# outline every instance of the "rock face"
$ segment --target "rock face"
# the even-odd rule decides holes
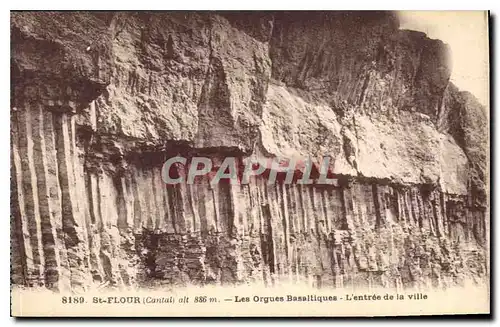
[[[488,113],[472,96],[450,84],[449,49],[442,41],[428,39],[423,33],[399,30],[396,15],[382,12],[248,13],[76,13],[11,13],[11,69],[12,73],[11,116],[11,205],[12,283],[20,285],[41,286],[56,290],[102,287],[172,287],[178,285],[261,283],[271,285],[285,281],[302,281],[318,287],[443,287],[488,279]],[[206,179],[196,184],[164,185],[160,171],[166,159],[180,154],[188,158],[201,155],[213,158],[258,156],[294,158],[333,158],[338,186],[285,184],[256,179],[247,185],[219,184],[211,187]]]

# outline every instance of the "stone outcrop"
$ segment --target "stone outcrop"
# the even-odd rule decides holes
[[[102,287],[172,287],[179,285],[258,283],[270,285],[284,281],[302,281],[318,287],[444,287],[470,281],[480,282],[488,279],[488,113],[470,93],[460,91],[450,82],[449,49],[442,41],[429,39],[422,33],[398,29],[397,16],[386,12],[146,13],[80,13],[12,12],[11,23],[11,249],[12,283],[20,285],[41,286],[56,290]],[[259,178],[246,185],[219,184],[211,187],[206,179],[194,185],[165,185],[160,177],[163,162],[175,155],[248,158],[254,156],[297,158],[332,158],[338,186],[268,184]]]

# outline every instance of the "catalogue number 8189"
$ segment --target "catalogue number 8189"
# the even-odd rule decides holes
[[[85,301],[84,297],[65,296],[64,296],[61,298],[62,304],[78,304],[85,303]]]

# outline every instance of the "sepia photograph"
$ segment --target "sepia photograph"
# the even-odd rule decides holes
[[[10,11],[10,275],[12,316],[135,317],[350,317],[479,314],[490,314],[490,106],[489,11]]]

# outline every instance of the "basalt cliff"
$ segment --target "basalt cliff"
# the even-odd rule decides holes
[[[396,14],[383,12],[53,12],[12,12],[11,17],[11,273],[12,284],[59,290],[101,288],[167,288],[188,285],[303,282],[315,287],[363,287],[413,288],[440,287],[485,282],[489,277],[488,111],[468,92],[459,91],[450,81],[449,47],[441,41],[430,39],[423,33],[400,29]],[[228,157],[332,158],[338,185],[269,184],[259,178],[246,185],[196,183],[168,186],[162,182],[161,169],[166,159],[175,155],[211,157],[216,161]]]

